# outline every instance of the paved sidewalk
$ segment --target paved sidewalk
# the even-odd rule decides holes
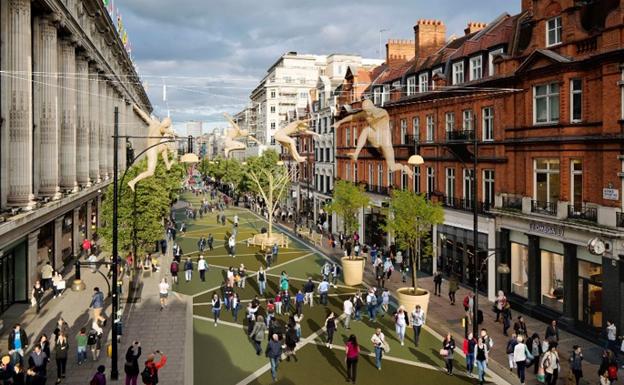
[[[448,282],[444,280],[442,286],[442,296],[431,296],[427,324],[432,329],[443,336],[450,330],[460,346],[464,339],[464,329],[461,321],[465,314],[462,304],[463,299],[470,290],[461,286],[456,295],[456,305],[452,306],[447,296],[448,290]],[[559,353],[562,365],[558,383],[566,384],[569,367],[568,361],[573,345],[578,344],[582,346],[584,354],[583,370],[585,377],[581,380],[581,384],[599,384],[597,373],[603,348],[591,342],[580,338],[564,331],[560,331]],[[479,300],[480,307],[484,314],[484,321],[481,327],[486,328],[495,343],[491,356],[490,368],[503,378],[512,383],[519,383],[516,373],[509,370],[507,355],[505,349],[509,337],[504,336],[502,330],[502,323],[495,323],[495,314],[491,310],[492,304],[486,296],[480,295]],[[536,331],[543,338],[547,324],[523,314],[530,335]],[[324,242],[321,247],[306,243],[336,260],[343,256],[343,250],[337,247],[333,249]],[[392,291],[407,285],[401,282],[400,272],[395,272],[384,285]],[[374,286],[376,283],[371,263],[367,260],[364,281]],[[424,276],[419,278],[419,286],[433,293],[433,282],[432,277]],[[526,384],[540,384],[535,378],[532,367],[527,370]],[[279,221],[278,225],[292,234],[292,223],[286,223]],[[514,310],[512,313],[515,320],[520,313]],[[509,333],[514,332],[511,327]]]

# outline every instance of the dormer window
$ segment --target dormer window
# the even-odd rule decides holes
[[[419,75],[419,92],[427,92],[428,90],[428,73],[423,73]]]
[[[547,22],[546,35],[546,41],[548,47],[556,45],[561,44],[562,40],[562,20],[561,16],[560,16],[549,19]]]
[[[432,90],[435,90],[435,80],[434,78],[436,74],[443,74],[443,69],[442,67],[438,67],[438,68],[433,69],[432,74]]]
[[[458,62],[453,64],[452,69],[453,67],[453,85],[464,83],[464,63],[462,62]]]
[[[476,80],[478,80],[482,78],[482,57],[480,56],[475,56],[477,57],[472,57],[470,60],[470,79],[471,81]]]
[[[415,76],[411,76],[407,78],[407,96],[410,96],[416,93],[416,78]]]
[[[505,53],[503,48],[500,48],[489,52],[488,63],[488,72],[489,76],[493,76],[495,74],[494,57],[497,55]]]

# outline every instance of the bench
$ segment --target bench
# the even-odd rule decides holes
[[[282,234],[276,234],[275,236],[277,239],[273,242],[268,241],[263,234],[256,234],[246,240],[247,246],[260,246],[261,250],[264,250],[273,246],[273,243],[277,243],[280,248],[289,248],[289,241],[288,237],[287,237]]]
[[[324,235],[316,232],[312,232],[310,235],[309,231],[303,233],[303,237],[308,240],[315,245],[322,246],[323,236]]]

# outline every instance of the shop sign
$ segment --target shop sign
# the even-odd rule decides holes
[[[529,227],[531,232],[539,233],[552,236],[560,237],[564,237],[564,228],[560,226],[549,224],[537,222],[530,222]]]
[[[608,200],[615,200],[615,201],[619,200],[619,191],[618,189],[610,188],[603,188],[603,199]]]

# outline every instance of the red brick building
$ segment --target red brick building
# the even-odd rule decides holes
[[[364,120],[345,123],[336,130],[338,178],[365,183],[376,207],[364,212],[363,232],[366,243],[383,242],[377,223],[383,219],[383,204],[391,188],[407,188],[423,193],[445,205],[445,223],[433,230],[435,257],[423,261],[421,269],[430,272],[436,269],[458,276],[463,283],[475,285],[475,254],[479,265],[491,254],[496,255],[485,262],[480,287],[493,300],[497,289],[505,290],[516,307],[542,318],[558,318],[572,330],[596,332],[609,320],[624,320],[624,262],[624,220],[622,195],[624,168],[624,107],[624,2],[618,0],[572,1],[523,0],[521,14],[503,15],[488,24],[469,22],[464,36],[448,41],[442,21],[419,20],[414,28],[414,42],[388,42],[386,64],[372,71],[365,95],[389,111],[396,160],[403,163],[416,151],[424,157],[425,164],[414,169],[414,179],[399,173],[390,174],[379,152],[367,145],[355,164],[345,155],[354,149],[357,135],[365,126]],[[475,203],[479,212],[478,253],[474,250],[472,212]],[[346,94],[342,100],[344,116],[361,107]],[[499,275],[495,270],[500,262],[511,267],[511,275]],[[476,181],[472,174],[475,136],[478,145]],[[354,87],[353,80],[347,77],[343,89]],[[476,183],[477,197],[473,199],[471,183]],[[412,43],[413,55],[405,49]]]

